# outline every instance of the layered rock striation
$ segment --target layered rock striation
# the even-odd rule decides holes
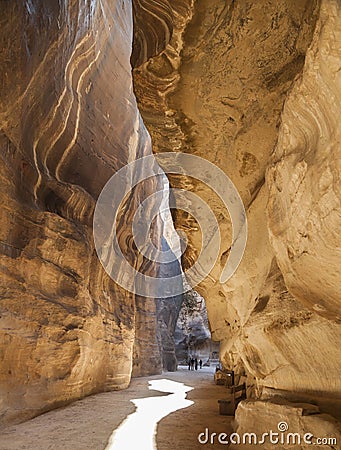
[[[322,411],[338,416],[340,341],[339,315],[340,135],[338,124],[341,90],[339,53],[341,14],[338,0],[223,1],[189,0],[137,0],[133,7],[129,1],[76,2],[54,5],[49,2],[5,2],[1,19],[2,55],[0,122],[2,223],[1,232],[1,412],[4,422],[22,419],[89,393],[128,386],[132,368],[135,375],[151,373],[175,364],[171,337],[181,299],[174,299],[175,310],[170,311],[167,304],[136,296],[120,288],[104,272],[95,253],[92,237],[92,217],[96,199],[107,180],[124,165],[152,152],[150,139],[139,114],[134,93],[157,153],[172,151],[190,153],[205,158],[221,168],[238,189],[247,212],[248,240],[243,259],[234,276],[226,282],[220,277],[233,246],[230,214],[211,190],[191,176],[170,176],[171,186],[196,193],[209,205],[218,220],[221,236],[218,258],[211,272],[197,288],[205,300],[213,339],[220,342],[220,357],[225,367],[247,374],[249,396],[257,398],[239,408],[238,418],[240,430],[252,418],[273,408],[284,414],[286,401],[316,402]],[[163,183],[152,177],[130,194],[119,216],[119,241],[133,266],[155,276],[161,268],[146,261],[135,246],[130,231],[133,214],[140,203]],[[187,234],[187,248],[182,260],[185,270],[194,264],[200,252],[202,235],[193,216],[180,209],[173,214],[176,226]],[[160,246],[164,224],[160,217],[153,222],[151,233]],[[131,56],[133,15],[135,23],[135,45]],[[160,347],[168,352],[169,358],[162,358]],[[213,236],[216,230],[201,230]],[[135,66],[132,84],[131,63]],[[163,333],[157,334],[158,323]]]
[[[140,110],[153,138],[153,147],[156,152],[180,151],[204,157],[222,169],[237,187],[247,211],[248,241],[243,259],[235,275],[226,283],[221,281],[222,270],[232,248],[230,216],[210,189],[190,177],[170,177],[171,185],[195,192],[211,207],[218,219],[222,238],[219,257],[210,275],[197,288],[206,301],[213,340],[220,341],[221,359],[225,367],[248,373],[249,394],[266,400],[276,393],[284,397],[318,402],[327,411],[338,416],[340,388],[338,372],[340,356],[339,298],[340,262],[339,248],[340,208],[339,172],[340,137],[337,122],[340,112],[340,58],[338,50],[340,42],[340,4],[335,0],[262,2],[230,1],[187,2],[187,9],[174,13],[173,35],[165,51],[134,70],[134,84]],[[201,244],[201,234],[195,231],[197,224],[188,214],[179,211],[174,215],[176,226],[188,234],[188,247],[183,259],[184,268],[190,267],[197,258]]]
[[[130,58],[132,48],[133,28],[132,6],[129,1],[89,1],[55,2],[6,2],[2,4],[1,25],[0,139],[1,155],[0,175],[1,215],[0,257],[1,261],[0,311],[0,415],[3,424],[24,419],[77,398],[104,390],[125,388],[129,383],[133,365],[137,365],[139,350],[148,340],[149,350],[144,353],[141,374],[160,372],[162,359],[157,339],[156,301],[152,298],[138,298],[115,283],[104,271],[95,252],[92,233],[92,218],[97,198],[107,180],[124,165],[152,152],[150,139],[139,114],[133,92]],[[131,265],[154,276],[159,269],[139,255],[132,239],[131,224],[135,209],[149,194],[163,187],[158,178],[150,178],[130,193],[118,219],[118,240]],[[163,12],[159,19],[168,23],[159,43],[146,51],[147,56],[154,54],[167,42],[170,31],[167,2],[159,2]],[[160,242],[163,225],[159,218],[154,221],[151,232],[155,242]],[[135,4],[135,12],[145,24],[149,21],[142,1]],[[144,35],[140,33],[135,58],[144,58]]]
[[[339,121],[341,88],[340,65],[340,46],[341,32],[340,5],[336,2],[322,2],[320,15],[312,42],[306,57],[302,76],[295,84],[286,101],[282,116],[278,140],[275,151],[271,158],[271,166],[267,173],[267,182],[269,189],[269,202],[267,208],[270,240],[286,284],[291,293],[309,309],[331,321],[340,323],[340,237],[339,233],[340,225],[340,133]]]

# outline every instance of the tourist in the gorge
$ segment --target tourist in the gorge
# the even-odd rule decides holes
[[[193,357],[191,359],[191,370],[194,370],[195,361]]]
[[[199,368],[202,369],[202,361],[200,358],[199,363]]]
[[[189,356],[188,361],[188,370],[192,369],[191,368],[191,360],[192,360],[191,356]]]
[[[198,370],[198,361],[196,357],[194,362],[195,368],[195,370]]]

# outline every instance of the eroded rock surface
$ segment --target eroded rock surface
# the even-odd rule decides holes
[[[236,414],[237,432],[240,437],[240,441],[236,440],[234,446],[238,449],[248,450],[254,448],[252,444],[256,442],[265,449],[269,450],[274,448],[274,446],[280,446],[283,450],[295,448],[299,448],[303,450],[307,450],[313,447],[322,450],[323,448],[332,449],[338,448],[338,443],[341,437],[339,425],[336,420],[326,414],[320,413],[319,408],[315,405],[307,403],[296,403],[288,402],[280,398],[275,398],[269,401],[261,401],[247,400],[240,403]]]
[[[197,193],[209,204],[219,221],[222,245],[213,271],[197,288],[206,300],[212,337],[221,343],[221,358],[225,367],[247,372],[250,396],[259,399],[240,412],[239,427],[269,408],[274,395],[319,404],[321,410],[338,416],[340,341],[339,313],[340,143],[340,3],[336,0],[222,1],[190,0],[160,1],[137,0],[135,10],[134,90],[156,152],[181,151],[204,157],[218,166],[230,177],[240,193],[247,212],[249,234],[244,258],[233,278],[224,284],[219,278],[232,247],[229,214],[212,192],[193,178],[173,176],[170,184]],[[137,375],[160,369],[162,360],[156,337],[157,315],[156,301],[136,298],[112,283],[100,266],[92,244],[91,219],[96,198],[107,179],[123,165],[151,152],[150,140],[136,106],[131,75],[132,10],[130,2],[74,2],[63,5],[6,2],[1,15],[2,54],[0,123],[2,220],[1,237],[1,319],[2,340],[1,393],[4,422],[29,416],[92,392],[123,387],[128,385],[133,365]],[[133,245],[128,231],[132,214],[142,198],[158,187],[158,180],[152,179],[130,196],[120,218],[120,242],[128,251],[130,262],[140,268],[145,263]],[[174,214],[176,226],[188,234],[188,247],[183,259],[184,269],[192,265],[200,252],[201,235],[193,218],[182,210]],[[162,234],[162,223],[156,221],[152,231],[157,241]],[[164,309],[167,334],[175,318]],[[146,266],[151,273],[158,272],[156,266]]]
[[[274,250],[286,284],[291,293],[311,310],[332,321],[340,322],[340,235],[340,201],[341,197],[340,182],[340,147],[341,133],[339,123],[341,93],[340,56],[341,26],[339,2],[326,1],[322,3],[320,16],[311,46],[308,51],[302,76],[295,84],[285,103],[277,146],[271,161],[272,165],[267,174],[267,181],[270,193],[269,203],[267,209],[271,244]]]
[[[164,370],[169,371],[176,371],[178,362],[176,358],[174,336],[177,321],[183,300],[183,294],[178,295],[166,298],[158,299],[157,306],[158,330],[158,338],[162,356],[162,365]],[[173,260],[175,261],[162,265],[159,271],[159,276],[163,278],[163,283],[167,283],[167,278],[174,277],[183,273],[182,272],[180,262],[176,259]],[[171,251],[168,243],[165,238],[162,238],[162,247],[163,251]],[[181,284],[181,289],[183,288],[182,283]]]
[[[166,371],[176,371],[177,367],[177,359],[175,353],[174,338],[174,334],[178,316],[183,300],[182,294],[179,295],[156,299],[156,308],[151,308],[151,301],[146,301],[146,297],[136,296],[136,308],[140,312],[138,320],[136,323],[134,353],[134,357],[133,376],[145,376],[149,374],[161,373],[162,369]],[[174,261],[162,263],[158,269],[158,276],[162,284],[166,283],[168,278],[177,276],[182,274],[181,264],[173,253]],[[172,252],[166,239],[162,236],[161,241],[161,248],[163,252]],[[179,287],[180,293],[182,288],[182,281]]]
[[[0,142],[2,163],[0,167],[1,205],[1,325],[0,414],[3,424],[24,419],[77,398],[103,390],[125,388],[129,384],[133,362],[133,349],[142,346],[140,329],[150,348],[143,355],[143,366],[139,374],[160,372],[161,356],[156,337],[156,301],[152,298],[140,299],[116,285],[103,270],[94,249],[92,233],[92,218],[95,202],[106,181],[123,165],[151,152],[150,139],[138,112],[132,86],[130,58],[133,36],[131,3],[118,1],[32,2],[4,2],[1,7],[1,44],[0,119],[1,127]],[[129,231],[134,210],[145,197],[157,188],[159,181],[151,178],[131,193],[119,219],[118,231],[119,241],[132,264],[137,268],[144,265],[143,257],[138,257]],[[160,239],[163,224],[157,219],[151,232],[156,242]],[[157,269],[149,264],[145,273],[154,274]]]
[[[228,214],[209,189],[195,180],[184,177],[170,177],[171,185],[198,193],[211,207],[219,221],[222,240],[218,261],[209,276],[197,288],[206,301],[213,339],[221,342],[221,358],[225,366],[240,371],[246,370],[252,396],[266,398],[273,389],[285,397],[292,393],[297,399],[306,394],[330,412],[338,415],[340,343],[339,310],[340,257],[339,253],[340,203],[339,178],[340,139],[337,124],[340,113],[340,4],[335,0],[265,2],[231,1],[227,2],[199,0],[175,16],[172,39],[164,52],[134,70],[135,88],[141,112],[151,134],[155,152],[180,151],[201,156],[216,164],[231,178],[240,193],[247,211],[248,225],[248,241],[243,259],[235,275],[226,283],[220,283],[220,276],[231,247],[231,226]],[[201,233],[194,231],[196,221],[180,210],[175,216],[176,225],[188,234],[188,246],[183,262],[186,269],[196,260],[201,244]]]
[[[218,343],[212,343],[208,320],[206,307],[204,299],[194,290],[184,293],[184,298],[177,322],[174,338],[175,338],[176,354],[178,361],[187,365],[189,356],[194,356],[206,363],[211,358],[214,351],[218,354],[219,348]]]
[[[173,31],[173,11],[171,5],[168,0],[159,0],[155,1],[145,0],[133,0],[134,36],[134,45],[132,50],[131,61],[133,67],[138,66],[145,62],[151,57],[160,53],[170,41]]]

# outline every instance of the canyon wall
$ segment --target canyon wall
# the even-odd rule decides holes
[[[112,281],[102,268],[94,248],[92,232],[92,218],[96,199],[109,178],[124,165],[152,152],[150,139],[139,114],[133,92],[130,60],[133,36],[132,2],[118,0],[97,2],[74,0],[70,2],[38,1],[2,2],[1,13],[0,136],[1,158],[0,172],[1,220],[0,255],[1,265],[0,360],[0,415],[2,424],[25,419],[80,397],[104,390],[125,388],[129,384],[132,368],[140,365],[139,374],[161,372],[161,355],[157,339],[156,300],[136,297]],[[159,270],[154,266],[146,264],[133,245],[130,228],[135,209],[146,196],[160,188],[160,180],[151,178],[130,194],[118,220],[119,241],[131,264],[151,275]],[[166,43],[171,30],[161,30],[157,45],[151,44],[146,54],[150,57]],[[160,241],[163,224],[158,218],[151,229],[156,242]],[[143,10],[140,20],[147,22],[156,13]],[[141,52],[134,52],[135,58],[144,58],[143,35],[140,30]],[[160,9],[167,11],[167,2],[159,1]]]
[[[220,223],[221,243],[218,259],[209,276],[196,288],[206,301],[212,338],[220,343],[220,357],[225,367],[248,373],[248,393],[259,400],[240,407],[238,418],[240,426],[261,410],[266,414],[274,396],[317,402],[322,410],[338,416],[340,391],[339,260],[340,196],[340,133],[337,126],[340,113],[340,3],[336,0],[280,0],[276,2],[237,0],[134,1],[134,6],[125,0],[73,1],[68,3],[44,2],[5,2],[1,14],[2,70],[0,75],[1,219],[0,409],[3,423],[21,420],[90,393],[127,387],[131,376],[160,372],[162,361],[161,346],[170,354],[169,364],[174,365],[172,342],[168,342],[180,300],[174,298],[175,310],[169,311],[165,304],[129,293],[110,279],[100,265],[93,245],[92,218],[96,199],[107,180],[127,163],[151,153],[150,131],[155,152],[179,151],[201,156],[221,168],[235,184],[245,205],[249,232],[244,258],[234,276],[226,282],[221,281],[222,270],[233,247],[230,215],[212,191],[191,177],[170,176],[170,185],[197,193],[211,208]],[[155,276],[161,269],[145,260],[132,242],[131,223],[134,212],[146,196],[160,188],[161,180],[152,177],[130,194],[119,216],[118,239],[133,266]],[[173,212],[176,226],[187,234],[187,248],[182,260],[185,270],[193,264],[200,252],[201,234],[194,219],[184,211]],[[158,218],[152,226],[152,235],[161,247],[162,219]],[[135,44],[132,52],[134,12]],[[135,67],[132,83],[131,64]],[[139,110],[149,130],[144,127]]]
[[[140,313],[136,322],[134,350],[134,362],[132,376],[134,377],[150,375],[161,372],[161,368],[167,371],[177,371],[177,360],[175,355],[174,338],[175,327],[183,299],[182,293],[174,296],[156,299],[156,309],[154,302],[146,301],[146,297],[136,295],[136,308]],[[171,252],[174,259],[170,262],[163,261],[157,266],[157,275],[162,284],[166,283],[167,278],[183,274],[180,263],[173,253],[165,237],[161,236],[160,249],[164,252]],[[183,287],[181,282],[179,287],[180,293]]]
[[[181,308],[177,322],[174,337],[177,360],[183,364],[187,364],[189,356],[194,356],[206,363],[209,359],[216,359],[219,352],[219,344],[211,342],[211,337],[206,307],[204,299],[195,291],[193,290],[185,293]]]
[[[158,338],[162,356],[162,365],[164,370],[169,371],[176,371],[178,363],[175,352],[174,334],[177,321],[183,300],[183,295],[179,294],[171,297],[163,298],[158,299],[157,306],[158,328]],[[158,276],[163,278],[163,283],[166,282],[167,278],[174,277],[182,274],[182,269],[179,260],[174,257],[174,261],[161,265]],[[171,251],[170,247],[166,239],[162,237],[162,250],[165,252]],[[179,281],[181,291],[183,288],[183,283]]]
[[[339,182],[340,138],[337,123],[340,112],[340,3],[334,0],[268,2],[199,0],[194,3],[184,1],[181,10],[174,6],[173,34],[166,50],[134,70],[134,85],[141,113],[153,139],[153,148],[155,152],[179,151],[204,157],[220,167],[237,187],[247,211],[248,240],[243,260],[233,277],[225,283],[221,281],[222,270],[231,250],[231,224],[229,215],[211,190],[191,177],[170,177],[171,185],[195,192],[211,207],[218,219],[222,238],[218,261],[210,274],[196,289],[205,298],[213,340],[220,341],[221,359],[225,367],[247,372],[250,396],[267,399],[275,395],[318,402],[327,412],[339,415],[340,378],[338,374],[340,357],[339,296],[340,266],[340,197]],[[182,262],[186,270],[196,260],[201,244],[201,234],[194,231],[193,219],[179,210],[174,216],[177,227],[188,234],[188,246]]]

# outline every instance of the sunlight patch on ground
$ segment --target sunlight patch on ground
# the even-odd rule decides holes
[[[166,393],[166,395],[155,397],[150,397],[131,400],[136,407],[136,411],[129,415],[113,433],[105,450],[132,450],[136,449],[143,450],[157,450],[156,441],[157,424],[163,418],[173,412],[188,407],[195,402],[186,399],[187,393],[194,388],[184,385],[185,384],[165,379],[149,381],[149,389]]]

